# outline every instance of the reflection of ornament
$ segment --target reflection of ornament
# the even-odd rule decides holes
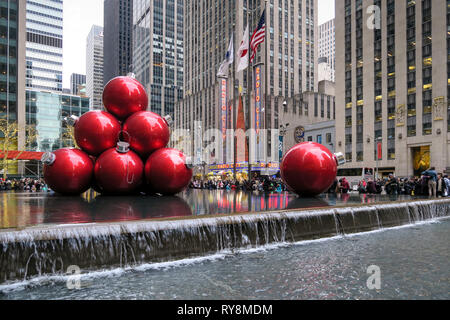
[[[98,186],[102,193],[111,194],[128,194],[133,192],[140,187],[143,181],[143,172],[144,166],[142,161],[137,154],[128,149],[128,144],[123,142],[119,142],[117,149],[110,149],[105,152],[97,159],[95,167],[95,178]]]
[[[93,209],[92,209],[94,217],[94,222],[104,222],[127,221],[132,221],[139,220],[143,218],[142,211],[146,209],[146,205],[143,203],[139,205],[140,199],[136,199],[133,197],[116,197],[112,202],[110,197],[100,196],[95,199],[92,205]]]
[[[90,157],[84,152],[78,149],[60,149],[52,153],[48,153],[44,154],[41,160],[44,165],[44,179],[51,189],[57,193],[71,195],[78,195],[88,190],[90,186],[93,175],[93,163]]]
[[[170,131],[168,123],[164,118],[152,112],[138,112],[127,119],[123,127],[123,131],[129,136],[130,147],[142,157],[146,159],[153,151],[166,147],[169,142],[170,136]]]
[[[296,143],[299,143],[303,141],[305,133],[305,128],[300,126],[295,129],[294,136]]]
[[[83,115],[76,121],[74,126],[75,132],[75,138],[78,145],[81,148],[90,155],[97,156],[116,145],[121,128],[120,123],[109,113],[102,111],[91,111]]]
[[[173,195],[183,191],[189,184],[192,178],[193,172],[191,168],[186,163],[186,156],[178,150],[172,149],[159,149],[152,154],[147,161],[145,168],[145,176],[150,189],[154,192],[166,195]]]
[[[133,114],[140,111],[145,111],[148,106],[148,97],[144,87],[138,81],[131,77],[118,77],[111,80],[105,87],[103,93],[103,103],[106,109],[120,120],[124,120]]]
[[[283,180],[290,189],[303,196],[314,196],[325,192],[333,183],[336,178],[337,172],[338,159],[325,146],[312,142],[305,142],[297,145],[287,152],[282,161],[281,168],[281,175]]]

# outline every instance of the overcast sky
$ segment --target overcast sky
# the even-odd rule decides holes
[[[103,4],[104,0],[66,0],[64,3],[64,63],[63,82],[64,88],[70,88],[70,75],[74,73],[86,74],[86,40],[91,28],[95,24],[103,27]],[[319,24],[323,23],[335,17],[334,0],[319,0]]]

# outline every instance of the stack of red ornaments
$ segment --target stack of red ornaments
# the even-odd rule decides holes
[[[90,111],[79,118],[71,117],[68,122],[75,127],[75,139],[80,149],[67,148],[44,154],[42,158],[44,165],[44,179],[51,189],[60,194],[78,195],[92,188],[100,193],[118,195],[135,193],[140,192],[171,195],[181,192],[187,187],[192,178],[192,169],[187,162],[186,156],[178,150],[166,148],[170,139],[170,117],[162,117],[152,112],[146,111],[148,106],[148,97],[144,88],[139,82],[131,76],[114,78],[105,87],[103,93],[103,103],[106,111]]]

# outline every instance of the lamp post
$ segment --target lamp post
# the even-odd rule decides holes
[[[284,150],[284,137],[286,136],[288,128],[290,125],[291,124],[287,123],[284,125],[280,125],[280,136],[279,134],[280,140],[279,155],[279,159],[280,163],[283,156]]]
[[[376,147],[376,175],[375,179],[377,182],[379,175],[379,150],[378,143],[382,141],[382,137],[379,137],[375,139]]]

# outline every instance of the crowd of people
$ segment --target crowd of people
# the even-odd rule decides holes
[[[247,180],[237,180],[217,178],[216,179],[206,180],[195,179],[191,182],[190,187],[192,189],[217,190],[234,190],[249,191],[272,192],[282,192],[288,190],[284,184],[279,177],[260,177],[258,178],[253,178],[251,182]]]
[[[450,180],[448,175],[441,174],[436,172],[435,168],[431,168],[422,173],[421,177],[398,178],[391,174],[388,178],[373,180],[375,179],[364,179],[360,181],[357,187],[357,191],[361,194],[381,194],[383,191],[390,195],[403,195],[418,196],[445,197],[450,196]],[[194,179],[189,186],[192,189],[217,190],[233,190],[248,191],[271,192],[283,192],[288,190],[286,186],[279,176],[265,177],[255,177],[250,181],[243,179],[238,180],[217,178],[205,180],[199,179]],[[21,178],[23,179],[6,179],[0,178],[0,191],[24,191],[35,192],[48,191],[48,187],[43,179]],[[339,180],[337,178],[327,193],[334,194],[340,193],[343,194],[351,193],[353,189],[346,177]]]
[[[0,178],[0,191],[21,191],[38,192],[45,191],[49,190],[47,186],[43,179],[33,179],[29,178],[15,179],[6,179]]]
[[[371,179],[365,179],[360,181],[358,185],[358,192],[362,194],[381,194],[384,189],[387,194],[394,195],[426,196],[435,197],[446,197],[450,195],[450,180],[448,175],[438,174],[434,168],[431,168],[423,172],[420,178],[416,177],[404,178],[397,178],[391,173],[387,179],[379,179],[375,181]]]

